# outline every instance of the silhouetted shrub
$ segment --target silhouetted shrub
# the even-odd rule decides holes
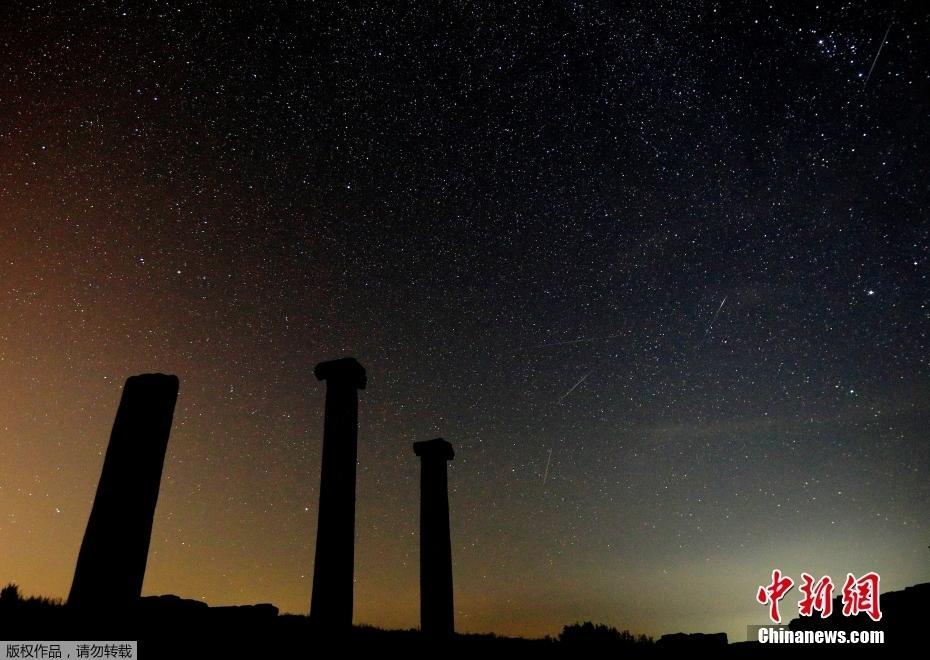
[[[58,608],[62,606],[62,601],[59,599],[54,599],[43,597],[34,597],[24,598],[20,592],[19,586],[11,582],[0,590],[0,609],[11,610],[17,610],[43,608]]]
[[[590,620],[583,623],[564,626],[558,640],[563,643],[593,643],[632,647],[650,645],[653,640],[645,635],[635,636],[627,630],[621,630],[601,624],[593,624]]]
[[[0,606],[10,606],[18,603],[21,599],[18,585],[11,582],[0,590]]]

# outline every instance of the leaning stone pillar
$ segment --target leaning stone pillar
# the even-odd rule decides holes
[[[68,602],[70,606],[89,608],[115,608],[129,604],[140,598],[144,577],[155,510],[163,467],[179,386],[177,376],[160,374],[145,374],[127,378],[113,426],[95,498],[79,554]]]
[[[366,387],[366,374],[364,368],[353,358],[344,358],[318,364],[314,372],[317,378],[327,382],[317,536],[310,615],[313,626],[323,632],[345,633],[351,630],[353,611],[354,536],[358,418],[358,390]]]

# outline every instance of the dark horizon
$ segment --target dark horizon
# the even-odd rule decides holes
[[[281,614],[276,606],[267,603],[214,607],[197,600],[182,599],[175,595],[143,596],[128,604],[99,601],[90,607],[23,594],[15,583],[0,588],[0,630],[22,637],[49,636],[72,638],[127,636],[139,641],[140,653],[162,653],[177,649],[179,643],[198,640],[189,650],[245,653],[253,649],[290,653],[310,648],[323,641],[349,648],[374,648],[398,651],[425,649],[516,650],[559,653],[586,648],[619,651],[631,657],[650,657],[673,652],[690,654],[702,652],[729,657],[796,655],[800,652],[816,652],[819,656],[872,654],[878,647],[896,651],[919,647],[921,624],[926,619],[930,582],[880,594],[884,616],[875,622],[864,612],[854,616],[828,618],[788,615],[785,627],[796,641],[768,646],[755,628],[768,628],[773,635],[772,623],[749,627],[748,637],[730,638],[726,633],[688,632],[667,633],[656,638],[588,621],[564,625],[558,634],[532,638],[502,636],[491,633],[431,633],[425,620],[422,627],[390,630],[357,623],[350,629],[321,624],[310,615]],[[837,612],[845,606],[845,596],[835,596],[833,604]],[[238,631],[234,639],[225,635],[233,626]],[[819,636],[829,643],[813,643]],[[853,636],[868,635],[867,642]]]
[[[181,382],[151,535],[143,594],[175,594],[215,605],[272,602],[284,612],[308,613],[316,543],[325,390],[312,373],[317,362],[354,355],[368,370],[368,386],[359,393],[353,621],[407,629],[419,623],[419,461],[411,444],[442,436],[456,448],[448,479],[456,631],[528,636],[555,635],[567,623],[591,621],[642,634],[725,631],[734,640],[768,617],[754,597],[776,567],[791,577],[880,573],[883,592],[930,581],[928,321],[930,18],[917,2],[774,6],[704,2],[612,3],[594,1],[440,6],[323,3],[221,8],[190,4],[75,7],[19,1],[3,11],[8,29],[0,43],[0,274],[0,585],[15,582],[28,594],[67,598],[125,378],[145,372],[177,373]]]

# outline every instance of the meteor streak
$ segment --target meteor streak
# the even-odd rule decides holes
[[[552,455],[552,451],[551,447],[548,451],[548,455],[542,485],[545,486],[548,476]]]
[[[579,386],[587,379],[591,372],[590,371],[585,374],[566,392],[558,399],[559,404],[568,396]]]
[[[712,318],[705,332],[702,342],[706,340],[713,325],[715,321],[726,301],[728,296],[725,296]]]
[[[539,344],[527,347],[520,350],[528,350],[576,344],[593,342],[606,340],[621,336],[622,333],[616,333],[607,336],[591,337],[583,337],[575,339]]]
[[[883,48],[885,44],[893,22],[889,22],[888,28],[887,28],[881,43],[872,63],[868,73],[866,77],[864,85],[868,85],[867,84],[870,78],[876,65],[878,59]]]

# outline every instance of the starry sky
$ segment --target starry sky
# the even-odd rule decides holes
[[[793,3],[664,1],[339,3],[39,2],[11,1],[0,9],[0,580],[18,582],[26,594],[66,597],[123,383],[132,373],[177,373],[181,388],[155,519],[144,594],[172,593],[217,604],[272,602],[285,612],[306,613],[311,591],[325,386],[311,374],[317,361],[352,355],[368,369],[368,389],[360,394],[355,621],[389,627],[418,625],[418,463],[410,444],[441,435],[456,447],[449,475],[457,629],[538,636],[586,619],[649,634],[725,631],[735,640],[767,616],[753,596],[775,567],[792,576],[878,572],[887,591],[930,579],[928,322],[930,18],[918,1]]]

